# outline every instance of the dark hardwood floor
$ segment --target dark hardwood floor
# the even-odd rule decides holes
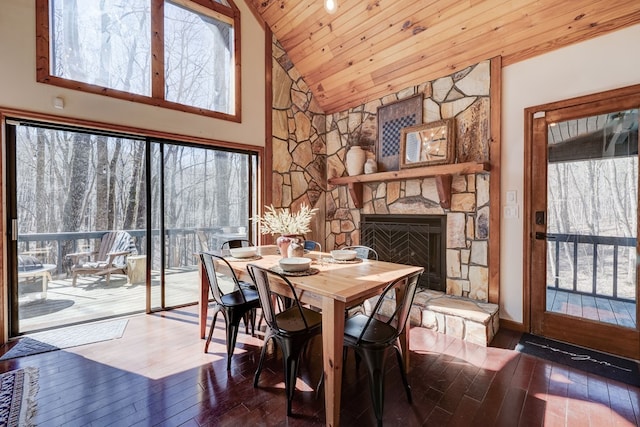
[[[240,333],[230,373],[225,370],[224,324],[220,315],[209,354],[203,354],[204,342],[198,338],[196,307],[190,307],[154,315],[138,315],[130,319],[123,337],[119,339],[0,362],[1,372],[28,366],[39,367],[36,423],[40,426],[281,426],[324,425],[324,402],[322,394],[317,398],[314,390],[320,375],[320,341],[315,341],[302,365],[293,404],[294,416],[287,418],[281,360],[272,347],[258,388],[253,387],[253,376],[260,353],[261,339]],[[488,349],[414,327],[411,338],[411,364],[410,381],[413,392],[413,405],[407,402],[395,359],[389,359],[387,366],[384,424],[390,426],[634,426],[640,424],[640,389],[513,351],[520,335],[502,329]],[[345,366],[341,419],[344,426],[367,426],[375,424],[364,366],[357,373],[351,353]]]

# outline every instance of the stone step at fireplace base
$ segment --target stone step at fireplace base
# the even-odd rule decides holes
[[[442,292],[430,290],[419,290],[416,294],[410,316],[411,326],[419,326],[484,346],[489,344],[499,329],[499,308],[497,304],[486,303],[472,299],[448,295]],[[378,298],[372,298],[364,302],[364,310],[366,314],[370,313]],[[392,314],[395,304],[391,300],[383,304],[383,313]]]

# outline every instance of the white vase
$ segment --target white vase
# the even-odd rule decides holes
[[[348,175],[352,176],[356,175],[360,175],[364,173],[364,165],[366,158],[366,152],[359,146],[352,146],[349,150],[346,155],[346,167]]]

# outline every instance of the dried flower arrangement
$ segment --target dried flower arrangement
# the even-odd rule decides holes
[[[292,212],[287,208],[277,210],[273,205],[269,206],[265,206],[266,211],[263,217],[259,216],[252,219],[256,221],[261,225],[262,230],[262,234],[291,234],[302,235],[310,231],[310,223],[313,216],[318,209],[316,208],[311,209],[309,205],[304,204],[300,206],[300,211],[296,213]]]

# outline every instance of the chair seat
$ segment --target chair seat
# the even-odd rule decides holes
[[[221,296],[221,300],[224,305],[228,306],[232,306],[241,305],[253,302],[257,304],[259,303],[259,296],[257,292],[249,289],[243,289],[243,291],[235,291]]]
[[[239,281],[238,283],[240,287],[244,290],[255,290],[257,293],[257,289],[255,285],[255,284],[243,281]]]
[[[392,326],[374,318],[369,325],[358,345],[363,346],[380,347],[384,347],[395,340],[397,336],[397,329]],[[345,334],[344,338],[347,345],[355,346],[359,336],[365,327],[369,317],[362,314],[357,314],[345,320]]]
[[[97,269],[103,269],[107,267],[109,265],[108,262],[88,262],[74,268],[79,269],[86,269],[90,268]],[[126,265],[122,264],[114,264],[110,267],[118,269],[122,269],[126,268]]]
[[[317,312],[304,307],[301,308],[307,321],[308,328],[306,328],[297,306],[295,306],[277,314],[276,317],[278,327],[281,333],[294,334],[301,331],[310,330],[321,327],[322,319],[321,314]]]

